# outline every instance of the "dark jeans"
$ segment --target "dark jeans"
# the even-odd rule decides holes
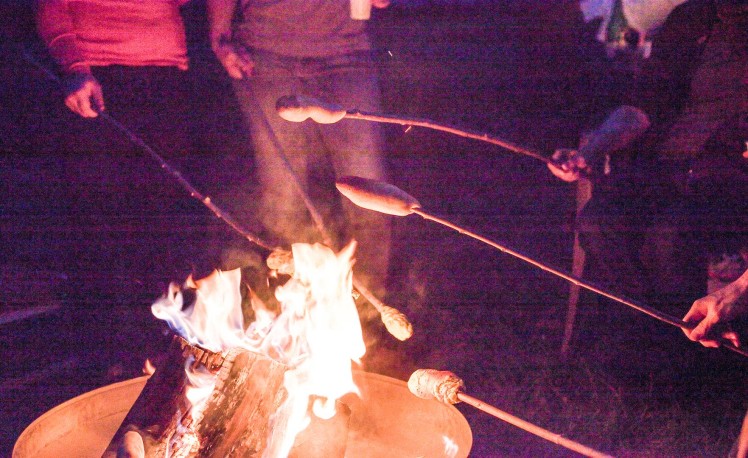
[[[594,185],[592,198],[577,221],[582,243],[588,257],[586,276],[599,283],[632,298],[672,307],[671,313],[686,313],[692,301],[705,293],[707,256],[724,252],[737,252],[748,239],[748,222],[745,217],[748,209],[748,184],[713,176],[694,182],[688,180],[688,163],[676,163],[650,162],[597,180]]]
[[[276,100],[285,95],[302,95],[341,105],[347,109],[356,108],[366,111],[379,111],[380,97],[376,70],[368,53],[315,59],[285,57],[266,52],[251,51],[255,65],[252,76],[235,82],[235,91],[249,127],[255,151],[256,172],[260,187],[256,212],[271,237],[285,243],[322,241],[320,235],[310,218],[301,195],[293,183],[296,178],[322,215],[339,248],[353,237],[358,243],[355,272],[376,292],[382,294],[388,267],[390,242],[390,228],[388,217],[357,207],[338,195],[334,187],[334,177],[352,175],[387,181],[381,127],[374,123],[345,119],[335,124],[322,125],[310,120],[300,123],[285,121],[276,113]]]

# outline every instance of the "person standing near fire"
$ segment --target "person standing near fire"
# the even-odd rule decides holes
[[[123,133],[100,119],[100,113],[105,112],[136,135],[178,169],[185,169],[184,165],[194,152],[187,101],[190,93],[186,34],[180,8],[187,0],[112,1],[102,0],[36,0],[37,31],[58,66],[62,78],[65,104],[75,115],[66,120],[72,130],[61,146],[65,151],[62,173],[69,193],[66,212],[72,226],[82,228],[82,233],[72,242],[74,255],[63,262],[78,264],[72,271],[81,273],[83,283],[101,283],[102,288],[116,288],[118,284],[134,282],[143,286],[164,286],[171,280],[185,278],[193,268],[192,244],[199,245],[199,240],[179,236],[192,201],[176,181],[165,176],[161,168]],[[157,240],[145,237],[157,232]],[[162,279],[150,284],[155,275]],[[126,227],[127,235],[117,232]],[[193,176],[194,167],[186,175]]]
[[[596,280],[636,298],[642,298],[673,310],[703,294],[706,283],[705,253],[738,252],[748,241],[748,232],[743,218],[748,208],[748,156],[745,152],[748,130],[748,6],[746,0],[689,0],[673,10],[653,38],[650,55],[629,71],[629,88],[621,90],[620,105],[572,151],[558,151],[549,167],[554,175],[570,183],[583,175],[588,175],[593,183],[592,197],[577,221],[583,246],[591,262],[589,272],[597,274]],[[630,43],[636,47],[640,40],[633,39]],[[619,7],[627,2],[615,1]]]
[[[179,8],[189,0],[165,0],[148,2],[130,1],[117,4],[100,0],[37,0],[38,30],[51,55],[59,65],[65,81],[65,103],[71,111],[85,118],[93,118],[105,109],[103,84],[108,91],[125,92],[124,86],[134,86],[141,81],[155,81],[171,79],[175,86],[181,86],[180,80],[188,66],[185,32]],[[111,96],[112,103],[116,106],[126,103],[119,98]]]
[[[386,181],[383,134],[379,125],[346,120],[331,125],[321,125],[309,120],[300,124],[282,120],[276,112],[276,102],[283,96],[306,96],[345,107],[377,112],[380,106],[380,94],[377,71],[372,56],[372,45],[366,30],[370,7],[385,8],[390,0],[207,0],[212,49],[234,81],[234,89],[252,138],[259,189],[257,216],[272,239],[285,243],[322,241],[321,237],[293,180],[298,180],[306,195],[312,199],[340,248],[350,237],[358,241],[356,275],[378,296],[384,293],[389,260],[390,228],[387,216],[359,209],[335,193],[331,174],[337,177],[352,175]],[[355,6],[364,6],[360,13]]]

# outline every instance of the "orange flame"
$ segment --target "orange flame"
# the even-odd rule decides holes
[[[357,311],[351,295],[353,255],[356,242],[352,242],[337,255],[323,245],[294,244],[292,248],[296,273],[290,281],[276,291],[276,295],[283,308],[267,340],[275,350],[281,351],[291,369],[285,374],[284,385],[289,395],[286,401],[276,412],[276,416],[286,418],[288,422],[283,428],[273,428],[266,452],[267,456],[287,456],[297,434],[305,429],[309,422],[307,411],[310,397],[314,396],[313,412],[317,417],[330,418],[335,414],[335,401],[347,393],[359,393],[351,373],[351,362],[358,362],[365,352],[365,347]]]
[[[288,394],[287,400],[275,413],[265,457],[287,456],[298,433],[305,429],[310,420],[307,410],[310,398],[314,397],[313,412],[317,417],[330,418],[335,414],[335,401],[347,393],[359,393],[352,376],[351,365],[364,355],[365,349],[360,322],[352,295],[352,266],[356,242],[352,242],[337,254],[323,245],[293,244],[294,275],[287,283],[276,290],[276,296],[281,306],[281,312],[277,317],[270,313],[256,313],[257,320],[244,332],[241,308],[240,271],[215,271],[204,279],[195,281],[190,277],[184,285],[188,288],[195,288],[196,302],[185,307],[183,294],[179,286],[172,284],[167,294],[152,305],[152,312],[156,317],[166,320],[172,328],[190,342],[220,353],[238,347],[264,354],[289,366],[283,381]],[[187,370],[192,417],[197,419],[213,388],[216,377],[196,372],[188,363]]]
[[[183,294],[179,286],[173,283],[169,287],[168,293],[151,306],[153,315],[168,322],[170,327],[191,343],[201,346],[214,352],[221,352],[237,346],[245,346],[240,287],[241,273],[239,269],[229,271],[214,270],[207,278],[195,281],[190,276],[184,284],[189,288],[195,288],[196,296],[194,304],[185,307]]]
[[[194,357],[190,356],[185,364],[185,372],[188,382],[185,391],[185,395],[190,404],[190,413],[194,420],[202,417],[202,412],[215,385],[216,379],[215,375],[211,373],[203,365],[194,365]]]

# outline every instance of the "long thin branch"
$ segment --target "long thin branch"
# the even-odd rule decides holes
[[[513,152],[527,156],[545,163],[551,162],[550,159],[541,154],[513,143],[494,136],[487,133],[482,133],[444,124],[439,124],[431,120],[419,118],[414,118],[384,114],[363,112],[355,109],[346,112],[344,119],[363,120],[376,122],[428,128],[434,130],[450,133],[462,137],[482,141],[502,147]]]
[[[460,233],[487,244],[503,252],[561,278],[575,285],[632,308],[663,322],[682,329],[692,329],[693,325],[650,306],[622,297],[567,273],[554,268],[512,249],[441,218],[430,214],[418,208],[414,208],[412,212],[428,220],[436,222],[452,229]],[[728,349],[744,356],[748,356],[748,350],[736,346],[727,339],[719,338],[720,343]]]
[[[213,203],[211,198],[203,194],[186,179],[159,154],[128,128],[105,112],[99,112],[99,117],[127,136],[129,140],[141,148],[158,163],[163,170],[174,178],[188,192],[190,196],[198,200],[217,217],[222,220],[238,233],[254,244],[271,251],[279,249],[278,245],[262,239],[245,228],[225,211]],[[28,52],[24,51],[22,55],[25,60],[36,67],[61,86],[63,84],[60,78],[46,67],[40,63]]]
[[[271,251],[282,250],[280,246],[262,239],[244,227],[228,213],[213,203],[211,198],[203,194],[188,181],[179,171],[174,168],[158,153],[128,128],[105,112],[99,112],[100,117],[125,135],[155,160],[164,171],[172,176],[191,196],[199,201],[215,215],[250,242]],[[412,333],[412,328],[404,315],[395,309],[385,305],[354,276],[353,282],[356,290],[372,304],[381,316],[383,321],[390,332],[401,341],[409,338]],[[275,138],[279,154],[286,167],[294,185],[299,193],[326,245],[334,248],[330,234],[324,224],[323,219],[306,192],[286,156]],[[31,56],[29,52],[23,52],[24,59],[39,69],[58,84],[62,85],[60,78]]]

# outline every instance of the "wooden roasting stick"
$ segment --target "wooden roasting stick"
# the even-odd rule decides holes
[[[171,175],[189,192],[190,196],[198,200],[217,216],[238,233],[254,244],[273,252],[280,251],[285,251],[276,244],[265,241],[245,228],[225,211],[213,203],[210,197],[201,193],[175,169],[168,164],[161,156],[126,127],[110,116],[102,112],[101,116],[121,131],[159,163],[162,169]],[[412,336],[412,326],[405,315],[393,308],[385,305],[354,276],[353,282],[356,290],[370,302],[378,311],[384,324],[388,331],[399,340],[406,340]],[[333,248],[329,234],[325,229],[321,218],[301,186],[286,157],[281,152],[282,158],[293,178],[293,182],[300,193],[327,245]]]
[[[353,285],[356,291],[365,298],[377,310],[383,323],[390,334],[402,341],[409,339],[413,333],[412,325],[404,314],[392,307],[386,305],[381,301],[353,274]],[[305,190],[298,175],[293,168],[277,138],[273,136],[276,152],[283,163],[286,171],[291,179],[291,183],[303,201],[325,245],[334,249],[338,249],[333,242],[332,234],[328,230],[320,213]],[[281,254],[279,258],[287,257]]]
[[[340,192],[358,206],[375,211],[396,216],[406,216],[412,214],[416,214],[428,220],[436,222],[493,247],[503,252],[581,287],[639,311],[665,323],[684,329],[692,329],[695,324],[686,322],[649,306],[615,294],[572,275],[554,268],[510,248],[429,213],[423,210],[419,202],[412,196],[393,185],[359,177],[344,177],[339,179],[336,185]],[[718,338],[719,343],[729,350],[748,357],[748,350],[736,346],[726,338]]]
[[[188,343],[180,337],[175,336],[165,359],[151,376],[104,453],[105,458],[119,456],[156,458],[165,457],[197,457],[260,456],[267,449],[271,431],[271,419],[288,396],[282,382],[288,367],[265,356],[240,348],[231,349],[225,355],[208,351]],[[351,409],[338,401],[336,405],[337,414],[329,420],[322,420],[311,414],[311,424],[297,436],[288,456],[302,458],[344,457]],[[185,396],[185,363],[193,360],[193,367],[201,366],[215,376],[215,384],[203,409],[198,413],[192,412]],[[288,421],[281,415],[272,418],[273,425]]]
[[[177,180],[180,185],[188,192],[190,196],[198,200],[215,215],[243,237],[252,243],[271,252],[280,250],[284,251],[276,244],[270,243],[262,239],[245,228],[229,214],[213,203],[210,197],[203,194],[196,188],[177,170],[172,167],[165,159],[133,132],[106,112],[100,112],[100,117],[124,134],[128,139],[141,148],[158,163],[163,170]],[[360,294],[366,298],[379,312],[386,327],[391,334],[400,340],[406,340],[412,336],[412,326],[406,317],[396,309],[384,305],[374,294],[364,287],[365,292],[358,288],[364,286],[354,278],[354,285]],[[35,59],[29,53],[24,53],[24,59],[39,69],[62,86],[60,78]],[[296,184],[306,202],[311,203],[297,182]],[[283,154],[284,161],[288,166],[288,161]],[[310,212],[316,213],[311,206]],[[289,165],[289,171],[293,174],[292,170]]]
[[[489,143],[519,154],[538,160],[545,163],[549,163],[550,159],[536,152],[492,135],[438,123],[431,120],[394,115],[363,112],[355,108],[347,110],[340,106],[308,97],[296,95],[288,95],[278,99],[276,106],[277,112],[283,119],[293,122],[302,122],[309,119],[321,124],[329,124],[336,123],[344,119],[360,120],[408,126],[423,127]]]
[[[611,456],[547,430],[483,402],[460,391],[464,386],[464,382],[452,372],[429,369],[419,369],[412,374],[408,381],[408,389],[415,395],[424,399],[435,399],[443,403],[455,404],[461,401],[495,417],[537,436],[585,456],[599,458],[607,458]]]

